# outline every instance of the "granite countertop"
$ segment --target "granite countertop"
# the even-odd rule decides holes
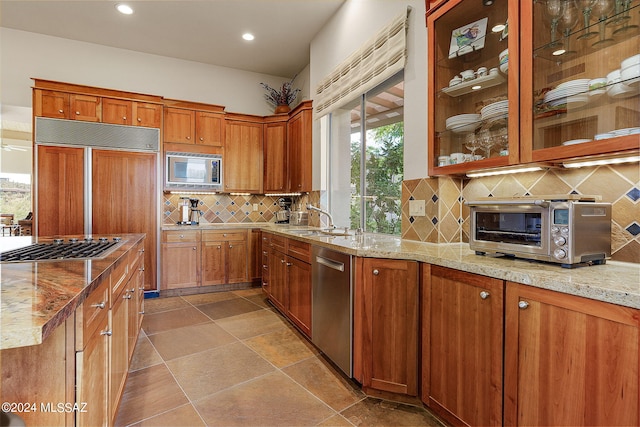
[[[109,274],[116,265],[127,260],[126,252],[144,238],[144,234],[126,234],[117,236],[122,238],[123,244],[101,259],[28,262],[0,262],[0,349],[19,347],[41,344],[47,336],[67,319],[84,300]],[[28,245],[32,243],[52,241],[52,238],[23,237],[0,239],[0,252]],[[109,235],[99,237],[116,237]]]

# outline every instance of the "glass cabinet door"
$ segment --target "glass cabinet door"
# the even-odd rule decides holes
[[[640,2],[627,0],[531,0],[522,2],[523,29],[531,25],[532,31],[523,33],[521,57],[522,77],[522,113],[524,125],[522,129],[522,161],[556,160],[565,158],[609,153],[639,148],[640,135]]]
[[[428,124],[429,138],[429,175],[461,173],[473,169],[506,165],[517,162],[519,156],[518,149],[518,33],[517,10],[518,2],[506,1],[484,2],[480,0],[450,0],[428,16],[429,104]]]

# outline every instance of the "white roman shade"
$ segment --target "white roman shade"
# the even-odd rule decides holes
[[[383,28],[372,38],[340,64],[327,76],[319,82],[314,99],[316,118],[325,115],[345,104],[383,82],[404,68],[406,56],[406,38],[410,8],[408,8],[406,13],[402,13]]]

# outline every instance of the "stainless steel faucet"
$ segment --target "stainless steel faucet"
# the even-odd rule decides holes
[[[307,204],[306,206],[307,210],[311,210],[316,211],[323,214],[327,216],[329,221],[329,228],[333,229],[335,228],[332,215],[328,212],[312,205],[311,204]]]

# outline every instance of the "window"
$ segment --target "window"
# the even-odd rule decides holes
[[[348,226],[353,229],[361,227],[364,231],[401,235],[401,188],[403,177],[403,144],[404,140],[403,111],[403,76],[401,72],[378,87],[361,96],[355,101],[331,113],[330,120],[326,121],[330,125],[329,162],[329,206],[337,226]]]

